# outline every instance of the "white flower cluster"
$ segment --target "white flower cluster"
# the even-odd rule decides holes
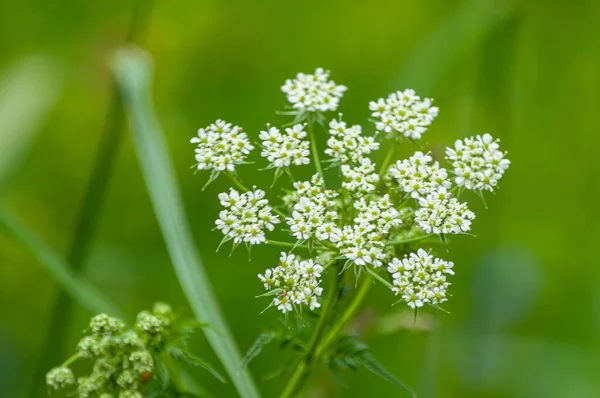
[[[284,314],[293,310],[295,306],[307,305],[311,311],[319,307],[318,297],[321,296],[323,288],[319,287],[321,274],[323,267],[312,260],[298,260],[294,254],[282,252],[279,265],[272,269],[267,269],[264,274],[259,274],[258,277],[263,283],[266,290],[276,289],[277,294],[270,305],[274,306]]]
[[[235,189],[231,188],[229,194],[223,192],[218,196],[221,203],[226,209],[220,212],[219,218],[216,222],[217,228],[222,231],[225,236],[225,240],[233,239],[235,245],[243,242],[255,245],[266,241],[264,229],[271,231],[274,229],[274,225],[280,222],[279,218],[273,215],[267,199],[265,199],[265,192],[255,188],[251,191],[241,194],[238,193]]]
[[[343,163],[351,162],[356,163],[360,161],[360,159],[374,151],[379,149],[379,143],[375,141],[374,137],[366,137],[362,135],[362,127],[358,125],[347,127],[346,123],[340,120],[333,119],[329,124],[330,129],[329,132],[331,136],[326,143],[328,147],[325,151],[326,154]]]
[[[438,108],[431,105],[433,100],[428,98],[422,99],[416,95],[414,90],[408,89],[403,92],[399,91],[391,94],[385,99],[381,98],[376,101],[370,102],[369,107],[372,112],[372,116],[378,118],[375,128],[379,131],[383,131],[389,134],[396,133],[411,139],[420,139],[438,113]]]
[[[432,157],[419,151],[414,153],[409,159],[398,161],[389,168],[389,175],[394,178],[402,190],[410,194],[412,198],[416,199],[425,196],[435,189],[442,187],[449,189],[451,186],[446,169],[440,167],[437,161],[432,164]]]
[[[254,147],[251,144],[247,136],[240,127],[235,126],[222,120],[219,120],[205,128],[198,129],[198,136],[191,139],[191,143],[197,144],[195,159],[198,163],[197,170],[231,171],[235,171],[235,165],[243,163],[246,157]]]
[[[300,182],[293,183],[296,190],[295,196],[298,200],[293,207],[292,212],[292,216],[287,218],[286,220],[294,237],[299,240],[303,240],[316,239],[322,241],[329,240],[332,234],[337,232],[335,221],[339,217],[336,211],[331,210],[335,205],[334,198],[338,195],[334,191],[326,190],[323,186],[323,181],[319,175],[315,174],[310,181]]]
[[[341,165],[342,179],[342,187],[352,194],[367,194],[375,191],[378,183],[379,183],[379,175],[375,171],[375,164],[373,164],[369,158],[362,158],[360,161],[360,165],[355,167],[345,164]]]
[[[435,258],[424,250],[420,248],[417,253],[412,253],[401,260],[394,258],[388,265],[388,271],[392,274],[394,287],[392,289],[397,295],[401,295],[402,299],[412,308],[422,307],[424,304],[437,305],[447,300],[446,296],[447,290],[450,284],[446,279],[446,275],[454,275],[452,268],[454,263]]]
[[[482,136],[470,137],[463,140],[456,140],[454,148],[446,148],[447,159],[453,164],[455,177],[455,183],[459,186],[472,190],[486,190],[493,191],[504,172],[510,166],[510,161],[504,158],[505,154],[499,150],[499,140],[495,140],[489,133]]]
[[[354,219],[354,225],[350,226],[344,226],[339,235],[334,235],[331,240],[340,249],[340,253],[348,259],[358,265],[372,264],[375,268],[382,265],[382,261],[385,257],[384,249],[385,247],[382,238],[389,233],[392,228],[401,224],[398,211],[393,206],[387,194],[377,201],[371,201],[367,204],[366,200],[362,198],[355,202],[354,206],[359,212],[358,216]]]
[[[310,112],[316,112],[335,111],[339,104],[340,99],[348,88],[342,85],[336,85],[335,82],[329,79],[330,72],[326,71],[322,68],[317,68],[314,74],[310,74],[298,73],[295,79],[287,79],[285,85],[280,88],[287,96],[288,101],[297,109]]]
[[[262,142],[263,149],[260,156],[266,157],[273,167],[279,168],[294,165],[298,166],[302,165],[306,165],[310,163],[309,154],[310,156],[309,146],[309,142],[301,140],[307,136],[303,124],[297,124],[290,128],[285,129],[286,134],[282,134],[278,128],[274,127],[268,128],[268,131],[261,131],[259,137]]]
[[[426,197],[421,197],[418,202],[421,207],[415,212],[415,221],[419,226],[423,230],[427,233],[442,234],[457,234],[470,231],[471,221],[475,218],[475,214],[469,210],[466,203],[460,202],[449,193],[443,186],[436,190],[432,190]]]

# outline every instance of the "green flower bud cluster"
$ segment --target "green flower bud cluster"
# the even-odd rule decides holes
[[[160,352],[161,345],[168,341],[175,318],[173,311],[169,305],[162,303],[156,303],[152,312],[143,311],[138,314],[135,326],[131,329],[127,329],[124,322],[119,319],[103,314],[96,315],[91,320],[89,326],[90,334],[82,338],[77,345],[76,353],[62,365],[51,370],[46,376],[46,381],[49,388],[54,391],[66,389],[74,390],[74,395],[81,398],[143,398],[142,388],[155,369],[156,357]],[[69,365],[79,359],[93,360],[92,372],[87,376],[76,379]]]

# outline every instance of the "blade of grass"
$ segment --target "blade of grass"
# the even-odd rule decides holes
[[[125,121],[122,102],[115,84],[112,89],[109,107],[101,139],[79,213],[76,225],[73,233],[67,258],[72,270],[77,273],[83,268],[99,217],[102,205],[120,144]],[[59,290],[53,304],[45,341],[36,370],[33,375],[30,392],[30,397],[39,397],[46,392],[46,386],[41,382],[48,368],[60,358],[65,353],[66,335],[64,328],[69,322],[74,304],[70,296]],[[152,0],[137,0],[125,41],[130,43],[136,40],[142,33],[146,27],[151,7]]]
[[[150,56],[138,49],[125,49],[118,52],[113,61],[113,67],[123,99],[140,165],[149,193],[151,201],[179,282],[198,320],[211,326],[203,330],[209,342],[225,368],[239,393],[243,397],[259,397],[258,392],[248,370],[238,372],[242,364],[241,355],[220,309],[191,235],[179,191],[172,163],[164,137],[151,105],[151,87],[152,73]]]
[[[11,237],[23,245],[23,246],[49,273],[52,278],[61,286],[64,291],[86,309],[94,313],[105,312],[115,316],[122,317],[117,307],[115,306],[84,279],[75,275],[67,263],[56,254],[48,247],[32,232],[14,216],[5,210],[0,209],[0,230],[4,231]]]

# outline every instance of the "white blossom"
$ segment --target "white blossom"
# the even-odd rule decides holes
[[[327,241],[338,232],[335,222],[338,218],[338,213],[334,210],[335,202],[332,200],[338,195],[334,191],[326,190],[323,186],[323,181],[319,175],[315,174],[310,181],[299,182],[293,183],[296,190],[294,197],[298,198],[293,207],[291,217],[286,218],[286,221],[289,226],[293,236],[298,240],[304,240],[315,239],[321,241]]]
[[[274,225],[280,222],[277,216],[273,215],[267,199],[265,197],[265,192],[255,188],[251,191],[240,194],[235,189],[231,188],[229,194],[223,192],[218,196],[221,204],[226,208],[219,213],[219,219],[215,222],[218,229],[220,229],[225,236],[226,241],[232,239],[236,245],[243,242],[251,244],[259,244],[266,241],[264,229],[271,231],[274,229]]]
[[[197,144],[195,159],[198,162],[196,166],[198,170],[213,170],[217,172],[228,171],[233,172],[237,164],[244,163],[246,157],[254,147],[251,144],[247,136],[240,127],[235,126],[222,120],[219,120],[205,128],[198,129],[198,136],[191,139],[191,143]]]
[[[355,167],[345,164],[341,165],[342,179],[342,187],[353,194],[367,194],[375,191],[378,183],[379,183],[379,175],[375,171],[375,166],[369,158],[360,159],[360,165]]]
[[[280,262],[275,268],[266,270],[264,274],[259,274],[258,276],[267,291],[277,288],[277,293],[271,304],[284,314],[293,310],[302,305],[308,306],[311,311],[319,307],[318,297],[321,296],[323,290],[319,285],[321,281],[322,266],[311,259],[307,260],[300,260],[294,254],[282,252],[280,258]]]
[[[376,267],[381,266],[385,257],[383,237],[389,233],[392,228],[399,226],[401,222],[398,211],[393,207],[388,194],[381,198],[380,200],[367,202],[363,197],[354,203],[354,206],[359,212],[352,226],[344,226],[339,233],[339,235],[334,235],[331,240],[339,249],[341,254],[357,265],[365,265],[370,264]]]
[[[510,160],[504,158],[505,154],[499,150],[499,140],[495,140],[489,133],[482,136],[471,137],[456,141],[453,149],[448,147],[446,150],[447,158],[454,168],[455,180],[456,185],[472,190],[484,190],[493,191],[501,177],[510,164]]]
[[[446,301],[447,290],[450,284],[446,279],[446,275],[455,275],[452,269],[454,263],[435,258],[424,250],[420,248],[417,253],[412,253],[406,256],[401,260],[394,258],[388,265],[388,272],[392,274],[393,282],[393,286],[392,291],[401,296],[402,300],[406,302],[410,308],[415,308],[421,307],[425,304],[436,305]]]
[[[266,157],[272,166],[278,168],[294,165],[298,166],[310,164],[310,159],[309,142],[302,140],[307,135],[304,129],[305,125],[301,124],[297,124],[290,128],[286,128],[284,135],[277,127],[269,127],[267,131],[261,131],[259,137],[262,142],[262,149],[261,156]]]
[[[414,153],[409,159],[397,161],[396,164],[391,166],[388,171],[389,176],[395,180],[403,191],[410,194],[412,198],[417,199],[428,194],[433,190],[441,187],[449,189],[451,185],[446,169],[440,167],[437,161],[432,163],[432,157],[428,154],[424,154],[419,151]]]
[[[367,137],[362,135],[362,127],[359,125],[348,127],[346,123],[340,120],[333,119],[329,124],[330,129],[329,132],[331,136],[326,143],[328,147],[325,151],[325,153],[341,163],[348,163],[350,162],[357,163],[367,155],[374,151],[379,149],[379,143],[375,141],[374,137]]]
[[[415,214],[415,221],[419,226],[423,230],[427,233],[442,234],[458,234],[470,231],[471,222],[475,218],[475,214],[469,210],[466,203],[460,202],[449,193],[445,188],[442,187],[436,190],[432,190],[426,197],[421,197],[418,202],[420,207]]]
[[[370,102],[369,107],[372,112],[372,116],[376,118],[376,129],[390,134],[402,135],[411,139],[420,139],[422,135],[427,129],[437,115],[439,108],[432,106],[433,100],[428,98],[422,99],[416,95],[414,90],[408,89],[403,92],[398,91],[389,95],[386,99],[381,98],[376,101]]]
[[[348,88],[342,85],[336,85],[335,82],[329,79],[330,72],[326,71],[322,68],[317,68],[314,74],[298,73],[295,79],[288,79],[281,89],[287,96],[288,101],[293,105],[293,107],[302,111],[315,112],[335,111],[343,94]]]
[[[67,367],[62,366],[51,369],[46,375],[46,383],[50,388],[54,390],[58,390],[66,388],[75,385],[75,377],[72,371]]]

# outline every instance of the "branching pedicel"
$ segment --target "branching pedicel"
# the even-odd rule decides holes
[[[436,307],[447,301],[448,275],[453,275],[453,263],[435,257],[428,251],[418,247],[420,242],[439,237],[446,244],[447,235],[469,233],[475,215],[459,197],[464,190],[473,190],[482,196],[484,190],[493,191],[510,163],[499,149],[498,141],[487,134],[456,141],[453,148],[446,148],[446,158],[453,168],[449,173],[428,153],[417,151],[410,158],[392,163],[397,142],[419,140],[438,114],[438,108],[431,105],[433,100],[417,96],[414,90],[399,91],[369,104],[376,130],[372,136],[364,135],[360,125],[348,126],[341,115],[328,121],[324,112],[336,110],[346,88],[331,81],[327,72],[320,68],[313,74],[298,74],[296,78],[288,80],[282,88],[291,104],[291,110],[284,113],[295,117],[291,128],[283,129],[268,125],[266,130],[252,135],[260,139],[261,154],[269,163],[266,169],[274,169],[276,179],[286,172],[293,181],[290,167],[310,164],[309,152],[317,173],[308,181],[293,182],[293,190],[283,197],[281,206],[271,208],[263,190],[246,188],[237,176],[236,166],[245,163],[245,157],[253,148],[247,135],[227,122],[219,121],[200,132],[191,142],[199,144],[196,150],[197,169],[213,170],[209,183],[222,173],[228,176],[237,187],[218,196],[224,208],[215,224],[224,234],[223,243],[232,241],[234,247],[242,243],[246,245],[267,244],[289,248],[289,253],[281,252],[278,264],[258,275],[272,306],[284,314],[297,313],[305,328],[310,328],[311,318],[302,315],[303,309],[320,312],[307,342],[302,340],[301,333],[290,337],[289,316],[287,332],[277,334],[296,342],[303,353],[291,360],[293,372],[283,396],[297,395],[317,361],[340,364],[351,359],[359,364],[369,358],[355,345],[340,354],[339,343],[349,348],[348,337],[341,332],[374,280],[380,282],[415,311],[426,304]],[[378,172],[375,164],[368,156],[380,147],[379,138],[391,140],[389,151]],[[281,222],[287,224],[291,240],[285,242],[268,240],[265,233]],[[341,182],[334,191],[334,181],[326,181],[320,157],[325,154],[323,162],[338,171]],[[316,147],[315,126],[328,130],[327,148],[322,151]],[[344,285],[358,286],[350,303],[338,299]],[[327,274],[332,274],[332,285],[324,288],[321,283]],[[246,363],[261,349],[253,346]],[[320,299],[327,289],[335,289],[325,300]],[[371,364],[366,368],[384,370]],[[396,380],[390,375],[382,375],[389,380]],[[272,341],[261,337],[257,342]]]

